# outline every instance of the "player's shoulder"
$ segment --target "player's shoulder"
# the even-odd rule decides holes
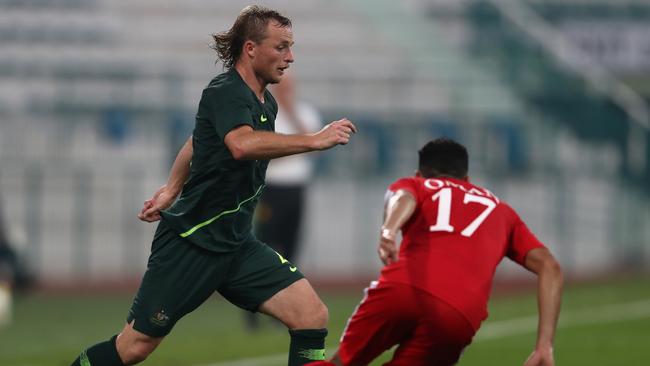
[[[250,99],[251,93],[246,85],[236,71],[232,69],[218,75],[213,78],[203,90],[203,97],[211,97],[224,98],[228,100],[239,99]]]
[[[509,216],[514,222],[518,222],[522,221],[518,213],[508,202],[501,200],[499,203],[499,208]]]
[[[393,194],[400,190],[404,190],[410,193],[416,197],[418,197],[420,188],[418,187],[421,183],[418,177],[413,176],[409,177],[403,177],[396,180],[391,184],[388,187],[387,193]]]
[[[407,177],[403,177],[399,178],[389,185],[389,189],[394,190],[398,189],[403,186],[413,187],[414,188],[419,184],[421,184],[422,179],[418,177],[414,176],[405,176]]]

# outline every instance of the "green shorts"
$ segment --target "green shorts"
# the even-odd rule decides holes
[[[294,266],[265,244],[253,238],[243,243],[236,251],[228,253],[216,253],[197,246],[180,237],[161,220],[155,234],[146,272],[128,315],[127,322],[135,321],[133,328],[151,337],[159,337],[167,335],[178,320],[195,309],[216,291],[236,306],[254,312],[259,306],[278,292],[304,277]]]

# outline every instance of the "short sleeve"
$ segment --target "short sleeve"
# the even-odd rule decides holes
[[[203,92],[200,104],[201,114],[214,126],[219,137],[223,140],[228,132],[237,127],[245,124],[253,126],[250,108],[245,97],[237,93],[229,93],[223,90],[216,90],[212,88],[206,88]]]
[[[396,192],[401,189],[405,190],[412,194],[414,198],[418,198],[417,189],[418,183],[412,176],[407,178],[402,178],[398,180],[389,186],[388,190],[392,192]]]
[[[507,254],[508,257],[523,267],[526,255],[530,250],[538,248],[543,248],[544,246],[529,229],[523,221],[519,220],[513,227],[510,237],[510,243]]]

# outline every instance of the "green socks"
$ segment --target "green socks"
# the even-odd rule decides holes
[[[82,352],[80,356],[70,365],[72,366],[124,366],[117,351],[115,343],[117,336],[113,336],[109,341],[102,342],[95,345]]]
[[[325,338],[327,335],[327,329],[323,328],[324,329],[311,329],[289,330],[291,338],[288,366],[300,366],[315,361],[325,360]]]
[[[289,330],[291,340],[288,366],[301,366],[314,361],[325,360],[325,351],[324,346],[327,329],[311,329]],[[118,354],[115,344],[117,336],[113,336],[110,340],[94,345],[83,352],[70,366],[124,366]]]

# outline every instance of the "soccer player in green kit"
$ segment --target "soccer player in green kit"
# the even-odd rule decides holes
[[[172,168],[168,182],[145,205],[139,216],[141,220],[151,222],[160,220],[153,242],[146,272],[121,333],[82,352],[72,366],[112,366],[137,364],[151,354],[180,318],[195,309],[216,290],[233,304],[245,309],[265,313],[280,320],[288,327],[291,338],[288,365],[293,366],[324,359],[324,341],[328,316],[327,309],[309,283],[297,269],[280,255],[256,239],[251,232],[253,211],[264,186],[264,178],[269,159],[311,151],[322,150],[348,143],[356,128],[348,119],[342,119],[331,123],[317,133],[303,135],[281,135],[273,132],[277,106],[273,96],[265,89],[268,84],[280,82],[285,71],[293,61],[292,47],[293,39],[290,20],[275,11],[257,6],[250,6],[243,9],[230,30],[214,35],[215,48],[227,71],[214,78],[204,90],[200,101],[193,135],[180,151]]]

